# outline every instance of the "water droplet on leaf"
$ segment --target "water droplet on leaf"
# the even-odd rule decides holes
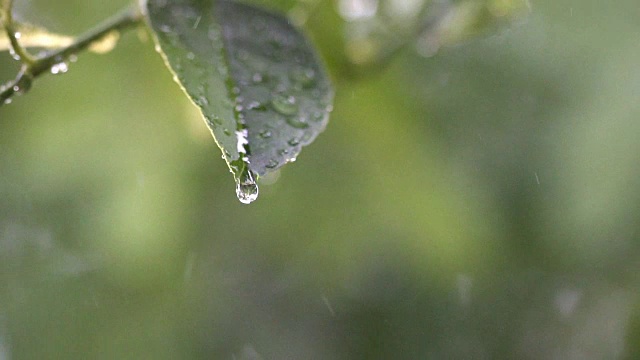
[[[315,71],[312,69],[308,69],[300,67],[292,70],[290,74],[291,80],[297,83],[304,88],[311,86],[315,83]]]
[[[286,122],[291,126],[298,129],[305,129],[309,127],[309,125],[305,116],[302,116],[298,117],[287,117]]]
[[[279,164],[277,160],[273,159],[271,159],[265,166],[270,169],[272,169],[276,168]]]
[[[264,105],[257,101],[252,101],[247,105],[247,109],[250,110],[260,111],[264,111],[267,109]]]
[[[260,132],[259,136],[262,138],[267,139],[271,137],[272,135],[271,131],[268,130],[264,130]]]
[[[281,94],[277,94],[273,97],[271,102],[275,110],[283,115],[295,115],[298,111],[298,105],[295,96],[289,96]]]

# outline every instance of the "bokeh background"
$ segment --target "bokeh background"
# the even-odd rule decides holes
[[[248,206],[237,201],[232,177],[202,120],[172,79],[144,31],[124,33],[118,46],[106,55],[82,54],[66,74],[39,78],[30,93],[0,108],[0,359],[640,359],[640,8],[635,0],[460,0],[264,0],[252,2],[287,13],[308,32],[326,62],[336,88],[335,109],[327,130],[292,163],[260,183],[260,199]],[[62,33],[78,34],[127,5],[129,1],[15,0],[17,17]],[[18,67],[6,52],[0,54],[0,79],[13,78]]]

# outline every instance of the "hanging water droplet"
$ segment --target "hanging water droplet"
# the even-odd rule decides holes
[[[244,204],[249,204],[256,200],[259,194],[259,190],[257,185],[254,179],[251,171],[246,168],[245,169],[236,180],[236,193],[238,200]]]
[[[275,110],[283,115],[295,115],[298,111],[298,105],[295,96],[289,96],[282,94],[276,94],[271,101],[272,105]]]
[[[31,87],[33,79],[33,77],[27,73],[23,73],[13,87],[13,90],[16,94],[21,95],[29,91]]]
[[[53,65],[50,70],[51,74],[55,74],[54,75],[58,74],[62,74],[67,72],[68,70],[68,66],[64,61]]]
[[[10,47],[9,50],[9,52],[11,56],[14,60],[19,61],[21,60],[21,57],[14,51],[12,47]]]

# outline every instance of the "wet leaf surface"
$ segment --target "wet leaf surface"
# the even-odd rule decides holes
[[[146,4],[148,21],[155,35],[157,46],[178,82],[201,112],[236,179],[239,199],[251,202],[256,196],[251,195],[253,177],[264,175],[296,159],[303,146],[310,144],[325,127],[332,107],[333,93],[330,83],[309,41],[283,16],[262,9],[231,1],[199,0],[148,0]]]

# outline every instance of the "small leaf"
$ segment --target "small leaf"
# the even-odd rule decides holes
[[[252,177],[264,175],[294,160],[303,146],[310,144],[325,127],[332,107],[333,93],[330,83],[310,43],[285,17],[248,5],[226,0],[146,0],[147,19],[154,33],[157,46],[177,81],[200,110],[236,180],[239,200],[247,203],[255,199],[258,192]]]

